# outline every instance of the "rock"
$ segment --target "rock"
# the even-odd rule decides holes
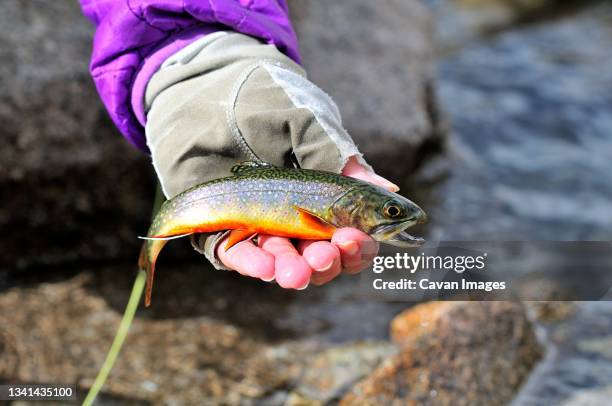
[[[121,137],[108,118],[100,102],[87,69],[91,49],[93,26],[81,13],[77,2],[68,0],[53,1],[7,0],[0,3],[0,114],[2,147],[0,151],[0,229],[5,230],[0,238],[0,267],[11,268],[82,260],[135,257],[139,243],[135,236],[146,229],[154,187],[147,157],[133,148]]]
[[[610,392],[612,385],[612,338],[611,334],[612,302],[605,301],[581,301],[574,304],[574,314],[567,318],[539,326],[539,331],[545,339],[546,355],[530,376],[528,382],[522,387],[519,395],[513,402],[517,405],[536,405],[547,404],[580,406],[609,404]]]
[[[555,323],[563,321],[573,316],[576,311],[576,302],[570,301],[530,301],[525,303],[526,306],[532,314],[534,319],[539,323],[545,324],[548,323]]]
[[[437,326],[435,322],[438,319],[451,309],[455,307],[457,302],[429,302],[416,306],[409,310],[394,318],[390,325],[390,334],[393,341],[400,344],[407,338],[420,336],[431,333]]]
[[[454,0],[452,1],[464,7],[476,9],[491,7],[495,7],[504,8],[510,11],[516,20],[520,21],[531,17],[538,14],[551,14],[560,9],[571,7],[575,7],[581,3],[588,3],[588,1],[564,0]]]
[[[299,351],[289,352],[286,358],[270,356],[268,345],[250,329],[229,321],[226,314],[215,309],[214,305],[208,304],[216,318],[201,314],[193,314],[177,318],[157,318],[154,311],[169,298],[157,294],[152,308],[137,314],[123,349],[104,389],[104,395],[123,398],[129,404],[142,400],[159,404],[195,404],[206,398],[216,404],[234,404],[266,396],[277,388],[285,388],[295,376],[287,366],[292,360],[303,359]],[[129,278],[121,276],[122,269],[109,269],[103,271],[114,276],[114,283],[99,284],[101,277],[89,272],[83,272],[73,278],[51,283],[42,283],[29,288],[19,287],[2,292],[0,296],[0,323],[3,327],[0,336],[0,381],[31,383],[42,382],[74,384],[84,393],[91,384],[100,367],[117,328],[129,288]],[[119,310],[110,306],[115,302],[120,304]],[[245,293],[253,290],[252,286],[240,292]]]
[[[387,341],[379,340],[333,343],[320,337],[314,340],[303,329],[293,333],[278,329],[291,292],[229,272],[205,272],[198,266],[174,266],[173,273],[159,272],[151,307],[138,312],[124,346],[104,388],[101,404],[134,404],[138,401],[159,404],[195,404],[206,398],[212,404],[259,404],[272,405],[325,404],[336,401],[356,382],[373,371],[382,360],[397,353],[396,347]],[[93,382],[113,338],[133,282],[129,266],[113,266],[95,270],[83,270],[75,276],[63,277],[55,281],[39,281],[28,286],[20,286],[0,292],[0,381],[27,383],[44,382],[76,384],[80,395],[84,395]],[[311,304],[329,311],[331,304],[320,299],[322,304]]]
[[[417,306],[400,314],[392,323],[391,332],[393,338],[401,347],[401,353],[387,360],[369,376],[356,385],[342,400],[341,404],[404,404],[413,402],[419,404],[455,404],[484,405],[505,404],[512,400],[532,368],[542,353],[522,304],[507,302],[434,302]]]
[[[609,404],[612,397],[612,386],[611,386],[601,388],[579,390],[568,399],[562,403],[562,406],[592,406]]]
[[[296,386],[298,388],[291,393],[289,404],[299,404],[305,402],[323,404],[328,404],[333,401],[337,401],[346,390],[355,383],[373,371],[383,360],[397,352],[395,347],[387,342],[378,342],[371,341],[367,342],[351,343],[336,346],[317,352],[315,356],[306,360]]]
[[[368,0],[359,0],[348,3],[319,0],[290,0],[290,9],[299,40],[304,64],[310,79],[331,95],[341,110],[345,126],[369,161],[378,171],[399,181],[416,168],[431,151],[439,147],[443,139],[443,125],[435,94],[434,67],[433,21],[429,12],[418,0],[396,0],[385,2],[384,6]]]
[[[550,19],[573,12],[580,8],[594,4],[597,1],[561,0],[446,0],[426,1],[431,7],[437,22],[437,37],[439,48],[442,53],[454,51],[469,43],[484,39],[500,32],[510,30],[522,25]]]

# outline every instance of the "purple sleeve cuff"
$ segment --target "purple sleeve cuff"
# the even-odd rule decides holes
[[[131,91],[131,104],[134,114],[140,125],[144,127],[146,123],[145,102],[145,93],[147,84],[151,78],[164,62],[168,58],[191,43],[203,37],[208,34],[217,31],[211,27],[196,27],[172,37],[157,49],[146,56],[140,68],[135,75]]]
[[[231,30],[256,37],[276,46],[295,61],[300,62],[295,33],[291,25],[285,0],[80,0],[83,11],[88,18],[97,25],[90,68],[98,92],[112,120],[127,139],[141,150],[148,151],[144,133],[146,118],[144,108],[144,91],[149,80],[167,58],[192,42],[210,33],[221,30]]]

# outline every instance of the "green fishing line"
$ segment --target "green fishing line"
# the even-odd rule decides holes
[[[103,364],[98,374],[83,403],[84,406],[88,406],[92,405],[107,379],[109,374],[112,369],[126,338],[142,296],[144,290],[146,279],[146,272],[140,269],[137,275],[125,310],[117,332]],[[154,217],[164,200],[164,196],[159,184],[156,191],[152,217]]]
[[[146,278],[146,271],[140,270],[137,275],[127,306],[120,324],[110,349],[102,366],[98,374],[83,403],[88,406],[92,405],[97,395],[103,386],[118,356],[128,332],[144,290]]]

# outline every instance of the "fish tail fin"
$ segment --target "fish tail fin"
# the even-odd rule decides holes
[[[147,276],[146,280],[145,301],[145,307],[148,307],[151,303],[151,299],[154,277],[156,259],[159,253],[167,241],[161,240],[148,240],[143,243],[140,253],[138,263],[139,269],[144,270]]]
[[[148,307],[151,302],[151,298],[156,261],[160,252],[169,240],[184,237],[193,234],[191,231],[183,234],[177,234],[161,235],[152,234],[146,237],[138,237],[144,240],[140,253],[138,263],[139,269],[146,271],[147,276],[146,280],[145,301],[145,306]]]

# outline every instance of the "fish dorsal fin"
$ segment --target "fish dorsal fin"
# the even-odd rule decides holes
[[[235,165],[231,168],[231,172],[236,175],[260,169],[267,168],[273,166],[264,162],[246,161]]]

